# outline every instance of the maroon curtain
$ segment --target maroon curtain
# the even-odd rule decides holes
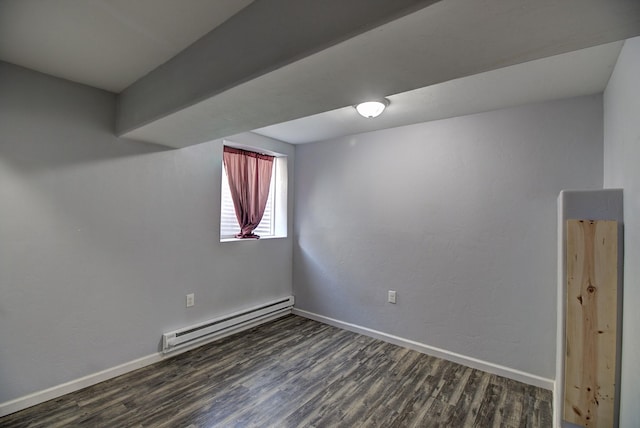
[[[264,213],[268,197],[273,165],[274,157],[253,152],[225,146],[223,156],[224,163],[228,178],[232,198],[237,219],[241,230],[236,238],[260,238],[252,232],[260,223]]]

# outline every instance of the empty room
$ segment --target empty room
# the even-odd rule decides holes
[[[0,427],[556,427],[640,427],[640,310],[640,64],[640,2],[636,0],[482,0],[0,0]]]

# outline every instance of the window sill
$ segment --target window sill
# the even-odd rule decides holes
[[[276,239],[283,239],[288,237],[286,236],[264,236],[266,237],[261,237],[258,239],[250,239],[230,238],[221,238],[220,241],[221,243],[228,242],[237,242],[254,241],[258,241]]]

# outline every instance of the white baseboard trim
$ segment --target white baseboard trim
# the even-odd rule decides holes
[[[132,371],[155,363],[161,361],[163,357],[162,353],[155,353],[96,373],[91,374],[68,382],[9,401],[0,404],[0,417],[13,413],[58,397],[107,380]]]
[[[178,355],[217,340],[260,325],[289,314],[290,312],[280,314],[262,319],[258,322],[250,323],[242,327],[230,329],[222,333],[212,336],[205,340],[193,344],[167,354],[160,352],[154,353],[120,365],[95,373],[43,390],[32,393],[0,404],[0,417],[7,415],[79,390],[127,373]]]
[[[297,315],[330,325],[378,339],[393,344],[405,347],[425,354],[437,357],[476,369],[549,390],[554,391],[554,380],[545,378],[518,370],[492,363],[431,346],[418,342],[338,320],[300,309],[294,308],[293,313]]]
[[[560,413],[558,409],[558,402],[559,396],[558,394],[559,382],[554,382],[553,395],[552,409],[553,427],[557,428],[561,428],[561,424]]]

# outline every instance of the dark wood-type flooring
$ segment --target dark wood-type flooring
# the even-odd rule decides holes
[[[0,426],[6,427],[371,427],[551,427],[551,392],[453,363],[300,317],[292,315],[218,341],[147,367],[1,418]]]

